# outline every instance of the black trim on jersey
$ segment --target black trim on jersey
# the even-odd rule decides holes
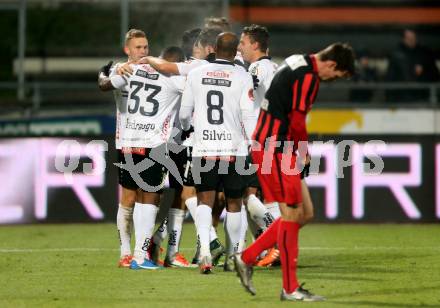
[[[242,67],[247,71],[248,71],[249,65],[246,65],[246,63],[244,63],[241,61],[237,59],[234,59],[234,64],[235,64]]]
[[[216,60],[211,63],[221,64],[230,65],[234,66],[236,65],[232,62],[224,60]]]
[[[258,61],[266,59],[270,60],[273,58],[269,56],[263,56],[259,58],[255,61]]]
[[[258,119],[257,124],[257,128],[256,126],[257,132],[255,136],[255,140],[258,141],[260,140],[260,136],[262,131],[262,127],[259,127],[262,126],[264,127],[264,122],[265,124],[268,113],[264,110],[261,110],[260,115],[262,117],[261,122]],[[259,123],[261,123],[260,126],[258,126],[258,122]]]
[[[209,53],[205,59],[207,61],[211,63],[215,62],[216,58],[216,54],[214,53],[210,53],[210,55]]]

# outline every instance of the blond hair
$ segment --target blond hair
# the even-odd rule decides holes
[[[131,29],[126,33],[125,38],[125,45],[127,45],[130,40],[134,38],[146,38],[146,35],[144,31],[137,29]]]

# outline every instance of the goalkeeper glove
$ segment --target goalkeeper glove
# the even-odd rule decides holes
[[[113,61],[109,61],[108,63],[100,68],[100,72],[104,74],[104,75],[108,77],[110,73],[110,68],[112,67],[113,63]]]

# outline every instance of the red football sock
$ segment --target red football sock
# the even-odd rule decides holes
[[[280,223],[280,218],[279,218],[273,222],[266,231],[261,234],[248,248],[243,251],[242,255],[242,259],[246,264],[250,265],[255,263],[258,257],[263,251],[273,247],[277,242],[278,231]]]
[[[280,222],[278,237],[278,247],[280,251],[280,255],[282,271],[283,275],[283,286],[284,290],[288,293],[292,293],[299,285],[296,275],[297,260],[298,254],[298,235],[300,226],[301,225],[295,222],[285,221]]]

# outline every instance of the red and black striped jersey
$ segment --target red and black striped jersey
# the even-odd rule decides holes
[[[255,140],[263,146],[267,146],[268,137],[272,141],[290,142],[294,141],[295,150],[300,141],[308,141],[306,126],[306,115],[311,108],[317,94],[319,86],[319,79],[317,71],[316,60],[313,55],[292,55],[282,64],[276,73],[262,103],[257,125],[253,135],[253,140]]]

